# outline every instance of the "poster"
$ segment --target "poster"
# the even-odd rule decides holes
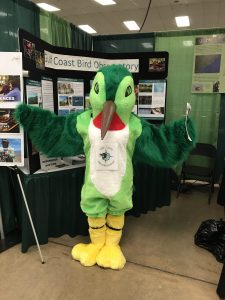
[[[211,36],[197,37],[195,41],[195,47],[193,68],[192,83],[192,93],[225,93],[225,35],[213,35]]]
[[[43,109],[46,109],[50,111],[54,112],[54,103],[53,86],[53,81],[51,78],[47,77],[42,77],[41,83],[42,99],[43,105]]]
[[[141,80],[139,81],[138,90],[138,116],[158,120],[162,120],[164,119],[165,111],[166,89],[166,80]]]
[[[58,78],[57,86],[58,92],[58,115],[63,116],[65,116],[71,112],[79,111],[84,109],[84,81],[80,79]]]
[[[26,96],[27,104],[42,108],[42,98],[41,83],[40,81],[30,80],[26,80]]]
[[[23,92],[22,69],[22,53],[16,52],[1,52],[0,55],[0,123],[0,166],[15,166],[13,165],[24,166],[24,145],[23,130],[16,121],[13,116],[17,105],[23,101]]]

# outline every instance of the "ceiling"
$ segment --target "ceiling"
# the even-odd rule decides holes
[[[61,9],[61,11],[54,13],[65,20],[78,26],[79,25],[87,24],[94,28],[98,33],[94,35],[103,35],[122,34],[137,33],[137,31],[129,31],[122,22],[124,21],[131,20],[135,20],[140,27],[141,27],[145,18],[147,9],[149,4],[149,0],[115,0],[116,4],[117,5],[103,6],[92,0],[31,0],[35,3],[42,2],[46,2],[55,6]],[[225,9],[225,0],[152,0],[148,15],[144,25],[141,31],[142,33],[151,32],[166,31],[190,29],[209,28],[225,28],[225,19],[224,15]],[[182,16],[185,15],[189,15],[191,26],[187,28],[177,28],[175,22],[175,16]]]

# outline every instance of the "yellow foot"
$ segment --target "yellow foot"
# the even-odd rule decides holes
[[[105,245],[101,250],[96,259],[98,265],[105,268],[118,269],[122,269],[124,266],[126,262],[126,260],[121,250],[119,245]]]
[[[85,266],[94,266],[92,265],[96,264],[96,258],[100,251],[102,247],[101,246],[90,243],[91,244],[78,244],[74,246],[71,253],[73,258],[74,259],[80,261],[81,264]]]

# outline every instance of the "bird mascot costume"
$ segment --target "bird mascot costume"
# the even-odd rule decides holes
[[[137,117],[132,112],[135,102],[134,82],[132,76],[128,70],[121,65],[112,65],[101,68],[96,74],[91,88],[90,97],[91,108],[80,113],[72,113],[67,116],[57,116],[49,111],[23,104],[19,105],[16,110],[15,117],[28,133],[34,145],[41,151],[49,156],[72,156],[84,153],[86,157],[86,168],[84,184],[81,193],[81,209],[87,216],[91,243],[87,244],[78,244],[73,247],[72,252],[73,259],[78,260],[83,266],[92,266],[97,263],[100,267],[115,269],[122,269],[126,261],[119,245],[124,224],[124,213],[132,208],[133,174],[132,159],[154,166],[165,167],[171,167],[184,160],[195,144],[195,132],[192,121],[188,118],[176,121],[170,124],[157,127]]]

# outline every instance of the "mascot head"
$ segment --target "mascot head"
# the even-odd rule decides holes
[[[112,65],[104,67],[99,70],[94,78],[90,94],[90,101],[93,111],[94,124],[98,125],[99,123],[101,130],[101,138],[104,138],[108,130],[116,130],[123,129],[129,121],[130,115],[134,106],[135,102],[134,82],[131,74],[126,68],[121,65]]]

